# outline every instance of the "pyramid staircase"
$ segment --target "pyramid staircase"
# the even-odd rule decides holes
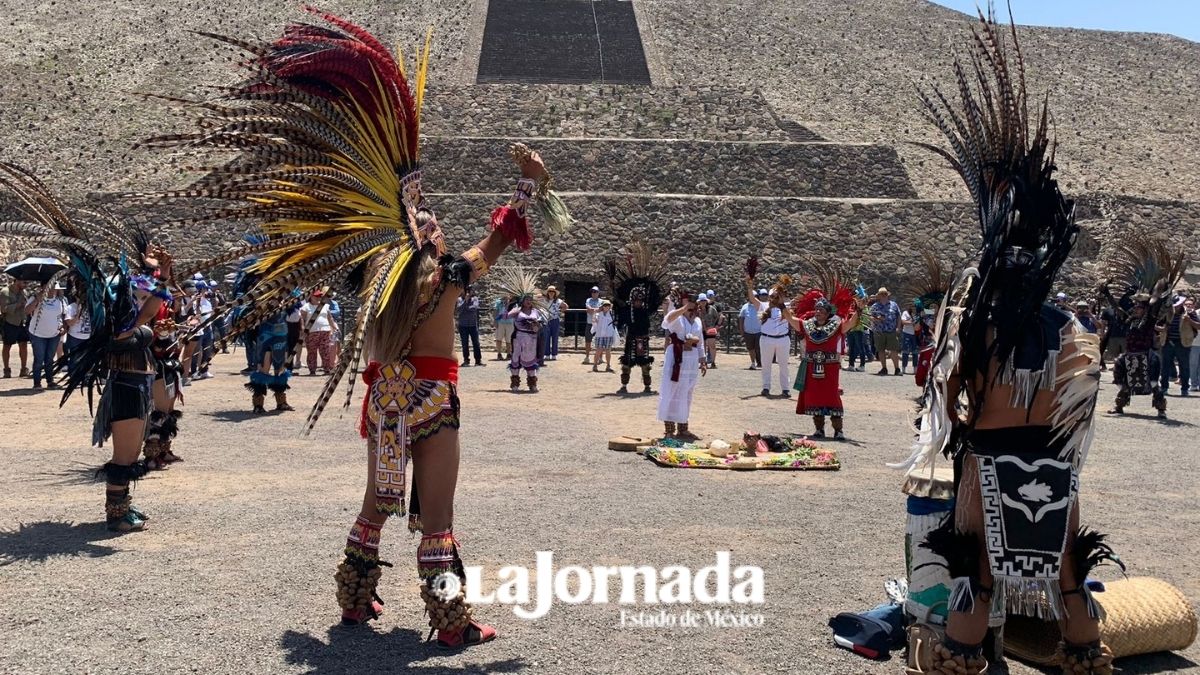
[[[579,223],[568,235],[544,238],[519,263],[539,267],[556,280],[589,284],[600,280],[601,261],[636,235],[670,251],[678,281],[717,289],[725,297],[738,296],[744,257],[752,252],[764,255],[766,274],[798,271],[802,255],[826,250],[844,259],[861,258],[871,278],[897,279],[910,271],[872,256],[874,246],[895,246],[893,235],[919,214],[929,217],[893,147],[879,144],[832,142],[793,121],[779,118],[760,93],[712,87],[694,88],[506,84],[467,86],[429,91],[423,116],[425,140],[422,153],[426,185],[454,243],[466,245],[479,235],[479,223],[510,187],[514,171],[505,149],[512,141],[525,141],[540,150]],[[932,217],[949,232],[954,221],[971,216],[963,204],[939,204]],[[911,259],[920,260],[914,239]]]

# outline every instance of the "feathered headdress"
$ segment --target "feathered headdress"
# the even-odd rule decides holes
[[[210,101],[174,100],[197,114],[197,131],[153,137],[144,146],[210,152],[208,174],[187,190],[132,197],[159,202],[182,201],[192,214],[185,222],[210,222],[239,219],[257,222],[267,240],[248,244],[205,265],[250,257],[254,261],[242,272],[255,282],[233,304],[239,315],[234,331],[249,329],[293,302],[292,290],[312,288],[349,275],[362,302],[354,331],[346,336],[342,355],[309,419],[310,429],[346,372],[357,373],[364,335],[387,306],[393,291],[414,267],[424,246],[431,245],[439,256],[445,241],[421,189],[419,123],[428,66],[429,37],[418,57],[412,83],[399,59],[368,31],[335,16],[306,7],[328,25],[293,23],[273,42],[246,41],[204,32],[205,36],[237,46],[249,55],[242,63],[249,78]],[[230,163],[224,159],[230,149],[241,153]]]
[[[307,421],[310,430],[346,373],[357,374],[366,335],[403,344],[425,317],[417,308],[416,292],[392,293],[417,286],[416,273],[424,256],[441,257],[445,238],[423,191],[420,164],[420,122],[429,58],[428,34],[411,72],[370,32],[340,17],[305,7],[326,24],[292,23],[273,43],[202,34],[245,50],[248,78],[212,100],[174,100],[197,114],[197,131],[153,137],[142,145],[211,153],[206,176],[188,189],[131,198],[185,202],[192,214],[184,222],[213,222],[237,219],[257,222],[268,240],[234,251],[237,258],[253,254],[255,261],[247,271],[258,281],[234,303],[256,307],[242,319],[245,327],[290,305],[292,290],[334,284],[345,278],[360,298],[355,329],[345,337],[341,356]],[[501,206],[493,213],[492,226],[525,248],[532,238],[524,218],[513,209]],[[546,185],[529,181],[528,190],[539,211],[549,211],[558,224],[569,219]],[[395,316],[384,336],[373,324],[386,311]],[[355,379],[351,376],[345,405],[351,401]],[[514,147],[514,156],[530,153],[527,148]],[[240,153],[231,163],[225,160],[230,150]]]
[[[518,303],[527,297],[533,300],[534,307],[544,311],[547,307],[545,300],[538,292],[538,273],[534,270],[518,267],[498,267],[492,269],[491,280],[500,294]]]
[[[941,304],[950,288],[952,280],[952,272],[935,255],[928,251],[922,251],[922,265],[910,279],[909,283],[904,286],[904,295],[915,300],[918,305],[925,307]]]
[[[0,162],[0,186],[16,197],[18,210],[26,220],[0,222],[0,234],[14,235],[56,252],[55,256],[68,263],[68,273],[73,279],[81,308],[88,313],[92,331],[91,336],[70,359],[62,358],[54,365],[56,373],[70,366],[60,405],[78,388],[87,389],[90,408],[95,394],[109,374],[104,357],[111,338],[133,326],[137,315],[137,306],[133,297],[135,275],[140,272],[147,239],[142,232],[135,237],[132,228],[120,228],[120,222],[109,214],[68,208],[32,173],[17,165]],[[143,276],[141,289],[154,294],[159,291],[159,285]]]
[[[975,280],[967,292],[959,330],[964,347],[960,365],[963,381],[971,381],[978,372],[986,378],[989,358],[1005,363],[1021,337],[1037,329],[1041,308],[1050,291],[1056,275],[1069,254],[1077,236],[1073,202],[1063,197],[1054,178],[1054,149],[1048,135],[1048,103],[1043,101],[1035,127],[1031,130],[1022,56],[1014,25],[1011,29],[1011,52],[990,8],[986,19],[981,11],[978,25],[972,28],[970,62],[955,61],[957,100],[952,100],[936,87],[919,93],[926,117],[945,135],[950,149],[921,144],[946,158],[963,179],[975,203],[983,244]],[[993,315],[1003,319],[994,323],[995,339],[989,343],[988,326]]]
[[[791,311],[795,316],[804,319],[812,315],[820,303],[828,303],[831,312],[836,314],[844,320],[848,318],[855,308],[854,293],[850,286],[843,281],[843,277],[834,266],[823,260],[813,258],[805,261],[806,267],[812,269],[813,281],[813,288],[792,300]]]
[[[647,308],[655,309],[661,304],[668,271],[668,262],[666,256],[653,250],[650,245],[640,240],[635,240],[626,246],[623,260],[616,264],[612,281],[614,300],[619,307],[631,302],[635,294],[640,295]]]
[[[1100,291],[1116,305],[1116,301],[1112,299],[1112,286],[1117,286],[1123,294],[1132,294],[1132,300],[1146,302],[1157,310],[1152,314],[1158,314],[1170,303],[1162,302],[1169,298],[1182,277],[1188,261],[1182,254],[1177,252],[1161,237],[1135,232],[1131,232],[1118,239],[1106,265],[1109,277]],[[1143,320],[1156,321],[1157,317],[1148,314]]]
[[[137,195],[159,201],[184,200],[191,206],[212,199],[187,221],[196,222],[242,218],[260,222],[268,241],[234,254],[258,254],[254,271],[262,281],[247,295],[264,302],[285,297],[293,288],[311,286],[340,267],[361,263],[380,253],[396,252],[394,263],[381,273],[382,290],[393,288],[423,243],[437,244],[438,233],[419,223],[415,212],[428,206],[421,191],[419,128],[428,59],[429,39],[416,65],[416,82],[411,85],[403,67],[374,36],[350,22],[306,7],[330,26],[296,23],[286,26],[283,36],[271,43],[250,42],[209,33],[203,35],[241,47],[249,56],[242,64],[250,78],[211,101],[179,101],[198,113],[196,132],[158,136],[144,141],[143,146],[226,153],[233,148],[241,154],[232,162],[204,167],[209,173],[189,189],[152,195]],[[368,293],[367,302],[377,314],[387,303],[387,292]]]

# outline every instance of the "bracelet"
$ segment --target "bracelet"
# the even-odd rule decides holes
[[[523,216],[527,205],[532,199],[537,186],[534,180],[526,178],[521,178],[517,182],[514,194],[509,201],[509,205],[517,209],[518,213]]]

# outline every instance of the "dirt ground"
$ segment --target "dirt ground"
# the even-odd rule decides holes
[[[884,601],[883,582],[903,574],[903,499],[900,476],[883,465],[906,454],[909,403],[917,391],[910,378],[845,372],[848,442],[836,445],[844,466],[839,472],[726,472],[659,468],[633,454],[610,452],[604,442],[613,435],[654,435],[656,396],[617,396],[618,378],[580,365],[580,355],[566,355],[543,370],[540,394],[510,394],[503,364],[493,361],[461,372],[463,460],[455,520],[467,565],[480,565],[494,589],[497,570],[506,565],[534,566],[536,551],[553,551],[556,565],[682,565],[695,569],[715,563],[717,551],[731,551],[733,565],[758,565],[765,572],[765,604],[748,610],[763,615],[761,628],[621,628],[618,604],[555,604],[544,618],[527,622],[501,604],[476,608],[501,633],[497,642],[449,655],[424,642],[426,630],[413,567],[416,542],[397,521],[385,530],[382,555],[397,566],[385,572],[379,591],[388,604],[383,618],[368,627],[340,627],[332,577],[360,501],[365,478],[363,443],[356,435],[355,411],[329,412],[309,439],[298,436],[306,407],[314,400],[321,378],[296,377],[291,398],[301,412],[250,416],[239,354],[218,357],[216,378],[189,386],[177,451],[187,460],[136,485],[135,499],[154,518],[145,532],[120,537],[102,526],[102,487],[90,479],[107,454],[88,447],[90,421],[84,399],[73,399],[60,410],[55,392],[31,393],[28,380],[0,380],[0,640],[0,673],[240,673],[453,672],[612,673],[901,673],[903,661],[872,662],[833,647],[825,621],[836,612],[864,610]],[[1134,575],[1158,576],[1178,586],[1194,604],[1200,597],[1196,441],[1200,399],[1170,398],[1172,422],[1155,421],[1147,398],[1135,399],[1126,418],[1099,417],[1097,439],[1082,478],[1084,522],[1108,533]],[[724,355],[698,388],[692,428],[732,440],[748,428],[777,433],[809,430],[790,400],[760,398],[759,373],[743,370],[745,356]],[[1119,661],[1123,673],[1200,672],[1200,646],[1178,653]],[[1040,672],[1010,661],[1010,673]],[[1106,382],[1102,406],[1115,392]]]

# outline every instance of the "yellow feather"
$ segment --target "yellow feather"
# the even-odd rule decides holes
[[[386,306],[389,298],[397,285],[403,273],[413,258],[414,252],[412,248],[408,247],[402,251],[388,272],[388,277],[376,312],[376,316],[380,315]]]
[[[420,55],[417,68],[417,76],[415,96],[415,111],[417,128],[420,128],[421,113],[423,108],[423,101],[428,72],[430,48],[433,29],[431,25],[427,31],[423,54]],[[419,157],[419,147],[417,153]]]

